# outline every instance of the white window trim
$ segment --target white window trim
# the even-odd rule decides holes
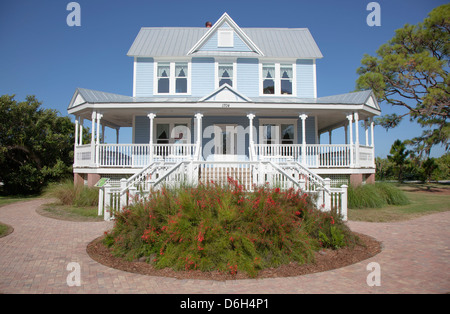
[[[270,124],[274,125],[279,128],[278,129],[279,136],[275,139],[276,141],[275,145],[276,144],[281,144],[281,125],[284,124],[292,124],[294,127],[294,135],[293,144],[297,144],[298,142],[298,135],[297,124],[298,120],[296,119],[287,119],[281,118],[279,119],[259,119],[259,143],[262,144],[264,143],[263,130],[263,126],[266,124]]]
[[[233,66],[233,74],[232,81],[233,79],[233,84],[232,88],[236,90],[237,90],[237,64],[236,60],[231,61],[227,60],[222,60],[224,61],[219,60],[215,60],[215,89],[218,89],[219,87],[219,79],[218,75],[219,71],[219,64],[232,64]]]
[[[187,128],[188,128],[190,133],[188,135],[186,139],[186,144],[191,144],[192,132],[193,131],[191,127],[191,118],[155,118],[153,124],[153,143],[157,144],[157,133],[156,135],[157,128],[157,124],[169,124],[170,135],[169,138],[169,144],[174,144],[176,140],[172,137],[172,133],[175,126],[175,124],[187,124]]]
[[[296,63],[291,61],[281,62],[266,61],[262,62],[259,62],[259,95],[263,97],[296,97],[297,95],[296,69]],[[274,64],[275,68],[274,88],[275,92],[274,94],[263,94],[263,76],[262,78],[263,71],[263,64]],[[281,80],[280,73],[281,65],[292,65],[292,94],[281,94]]]
[[[159,60],[154,62],[153,88],[153,95],[191,95],[191,76],[192,78],[191,69],[191,61],[185,60],[171,61],[163,60]],[[187,85],[187,93],[176,93],[176,87],[175,66],[176,63],[187,63],[188,68]],[[169,93],[158,93],[158,63],[170,63],[169,88]]]

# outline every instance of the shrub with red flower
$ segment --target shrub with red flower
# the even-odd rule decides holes
[[[278,188],[261,187],[251,191],[245,191],[244,187],[235,180],[228,178],[228,185],[224,186],[212,183],[195,187],[185,187],[171,190],[167,189],[153,193],[144,202],[136,203],[123,212],[117,214],[114,229],[105,237],[105,244],[111,247],[115,255],[131,260],[145,256],[157,268],[171,267],[176,270],[188,270],[199,269],[203,271],[217,270],[234,274],[241,271],[254,277],[262,268],[275,267],[293,262],[305,263],[313,260],[314,252],[326,245],[336,248],[336,242],[322,240],[328,235],[331,240],[334,234],[341,235],[346,245],[354,240],[352,235],[336,214],[320,212],[315,208],[311,197],[299,190],[291,189],[284,191]],[[331,235],[331,226],[335,227]]]

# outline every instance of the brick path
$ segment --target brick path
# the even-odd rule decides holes
[[[348,222],[351,229],[374,237],[383,242],[383,251],[372,258],[340,269],[297,277],[253,280],[243,280],[219,282],[204,280],[186,280],[138,275],[106,267],[90,259],[86,252],[86,245],[113,225],[107,222],[70,222],[43,217],[34,211],[47,200],[39,199],[0,207],[0,221],[14,227],[14,233],[0,239],[0,293],[190,293],[274,293],[278,294],[303,293],[450,293],[450,212],[433,214],[409,221],[394,223],[382,223]],[[81,267],[81,286],[68,287],[66,280],[71,271],[66,269],[69,262],[77,262]],[[367,286],[366,279],[371,271],[366,269],[369,262],[377,262],[381,268],[381,286]]]

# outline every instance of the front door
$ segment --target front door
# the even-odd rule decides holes
[[[215,138],[214,154],[215,152],[214,161],[232,161],[237,159],[237,138],[236,125],[215,124],[214,129]]]

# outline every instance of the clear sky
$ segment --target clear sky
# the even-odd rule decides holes
[[[308,27],[324,56],[317,63],[318,97],[345,93],[354,91],[357,77],[356,72],[364,53],[374,55],[378,47],[393,37],[394,31],[407,23],[416,24],[422,21],[432,9],[447,2],[435,0],[377,0],[381,8],[381,26],[368,26],[366,22],[368,0],[271,0],[229,0],[225,1],[209,0],[146,0],[78,0],[81,10],[81,27],[69,27],[65,21],[69,13],[66,9],[69,0],[0,0],[0,94],[15,94],[16,101],[23,101],[27,95],[35,95],[43,103],[43,107],[55,109],[62,115],[68,115],[67,107],[77,87],[127,95],[132,95],[133,59],[126,54],[141,27],[185,26],[190,27],[203,27],[207,19],[213,23],[226,11],[240,27]],[[403,140],[422,134],[420,127],[405,120],[399,127],[387,132],[379,126],[375,128],[376,156],[386,157],[395,138]],[[333,143],[343,143],[343,130],[333,133]],[[121,142],[131,142],[128,132],[121,132]],[[444,151],[442,146],[432,150],[432,156],[440,156]],[[381,104],[383,114],[393,112],[390,105]],[[106,134],[106,140],[114,142],[116,134]],[[360,140],[364,144],[364,135],[361,127]]]

